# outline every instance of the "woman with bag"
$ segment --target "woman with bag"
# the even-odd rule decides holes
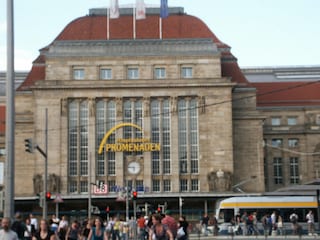
[[[177,239],[180,240],[187,240],[188,238],[188,228],[189,224],[186,220],[185,216],[180,216],[178,224]]]

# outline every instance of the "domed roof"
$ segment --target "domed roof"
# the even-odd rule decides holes
[[[217,38],[203,21],[196,17],[189,15],[178,13],[180,14],[170,15],[168,18],[162,19],[162,39],[176,39],[199,38],[211,38],[217,46],[227,48],[229,47]],[[92,14],[87,16],[81,17],[69,23],[57,37],[55,40],[106,40],[108,32],[107,15],[98,15]],[[120,15],[120,17],[116,19],[109,19],[109,40],[124,39],[133,39],[134,37],[133,31],[134,27],[132,14],[130,15]],[[136,20],[135,26],[136,32],[136,39],[160,39],[159,28],[159,15],[152,14],[141,20]]]
[[[162,39],[198,39],[209,38],[215,43],[221,55],[221,61],[222,77],[231,77],[231,81],[241,84],[247,85],[248,81],[242,73],[237,63],[237,59],[231,54],[229,46],[221,41],[208,27],[203,21],[196,17],[183,13],[183,8],[176,8],[180,11],[171,11],[169,17],[162,19]],[[66,41],[70,40],[74,41],[89,40],[107,40],[134,39],[134,30],[132,9],[125,9],[132,14],[120,14],[120,17],[116,19],[109,19],[109,25],[105,9],[98,9],[90,10],[90,14],[86,16],[80,17],[70,22],[53,41]],[[155,14],[155,9],[147,9],[147,17],[142,20],[136,20],[135,25],[135,39],[160,39],[159,23],[160,24],[159,14]],[[45,67],[45,56],[42,54],[49,49],[46,47],[41,50],[40,56],[33,62],[33,66],[26,81],[20,86],[18,90],[28,89],[35,81],[44,79]]]

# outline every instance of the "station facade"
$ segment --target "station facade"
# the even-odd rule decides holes
[[[184,211],[194,210],[194,217],[198,219],[201,212],[214,211],[216,199],[242,194],[259,194],[279,187],[272,172],[276,170],[275,156],[269,154],[265,158],[266,148],[265,142],[272,143],[278,131],[288,135],[291,128],[281,128],[287,116],[296,118],[296,122],[305,127],[305,116],[312,113],[315,120],[320,113],[318,102],[309,110],[302,106],[282,111],[281,106],[259,105],[259,99],[267,95],[268,86],[259,90],[259,83],[250,83],[238,66],[236,58],[231,54],[229,46],[218,39],[202,21],[196,17],[185,14],[183,8],[171,8],[169,17],[162,20],[162,33],[159,32],[159,9],[147,9],[147,19],[137,21],[133,32],[132,9],[121,9],[120,18],[107,20],[106,9],[91,9],[89,15],[76,19],[67,25],[52,43],[42,49],[26,79],[16,91],[16,152],[15,182],[16,208],[22,211],[31,210],[40,211],[37,194],[43,192],[44,168],[44,157],[36,150],[31,154],[25,151],[25,139],[32,139],[33,144],[45,149],[47,140],[48,174],[48,191],[62,198],[60,211],[87,210],[88,198],[92,196],[92,205],[104,210],[107,206],[112,210],[119,211],[125,206],[121,199],[126,189],[135,189],[138,193],[138,204],[142,205],[146,203],[153,209],[160,205],[176,211],[182,198]],[[312,178],[307,171],[319,165],[319,156],[312,156],[312,162],[298,161],[300,183]],[[312,133],[308,139],[303,132],[299,132],[302,143],[318,142],[319,128],[308,128]],[[282,185],[292,183],[289,170],[284,170],[287,165],[282,165]],[[93,188],[100,184],[107,187],[107,194],[92,193]],[[275,117],[280,118],[280,126],[270,129]],[[49,202],[49,211],[54,211],[55,204]],[[292,167],[291,158],[287,164]],[[268,97],[265,102],[273,100]]]

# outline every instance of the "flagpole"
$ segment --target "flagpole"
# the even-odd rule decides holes
[[[136,39],[136,12],[135,5],[133,5],[133,39]]]
[[[159,17],[159,38],[162,39],[162,19],[163,18]]]
[[[107,40],[111,39],[110,38],[110,8],[111,7],[107,8]]]

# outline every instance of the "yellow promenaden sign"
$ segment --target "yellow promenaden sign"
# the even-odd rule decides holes
[[[131,123],[120,123],[109,130],[104,136],[104,137],[101,142],[99,148],[98,153],[101,154],[104,147],[106,152],[122,152],[126,151],[131,152],[138,152],[140,151],[145,152],[156,151],[160,151],[161,147],[160,148],[160,143],[152,143],[151,144],[150,139],[141,138],[129,139],[119,139],[115,142],[117,143],[110,144],[106,143],[111,134],[118,129],[124,127],[128,126],[131,127],[138,129],[143,132],[143,129],[139,126],[135,124]]]

